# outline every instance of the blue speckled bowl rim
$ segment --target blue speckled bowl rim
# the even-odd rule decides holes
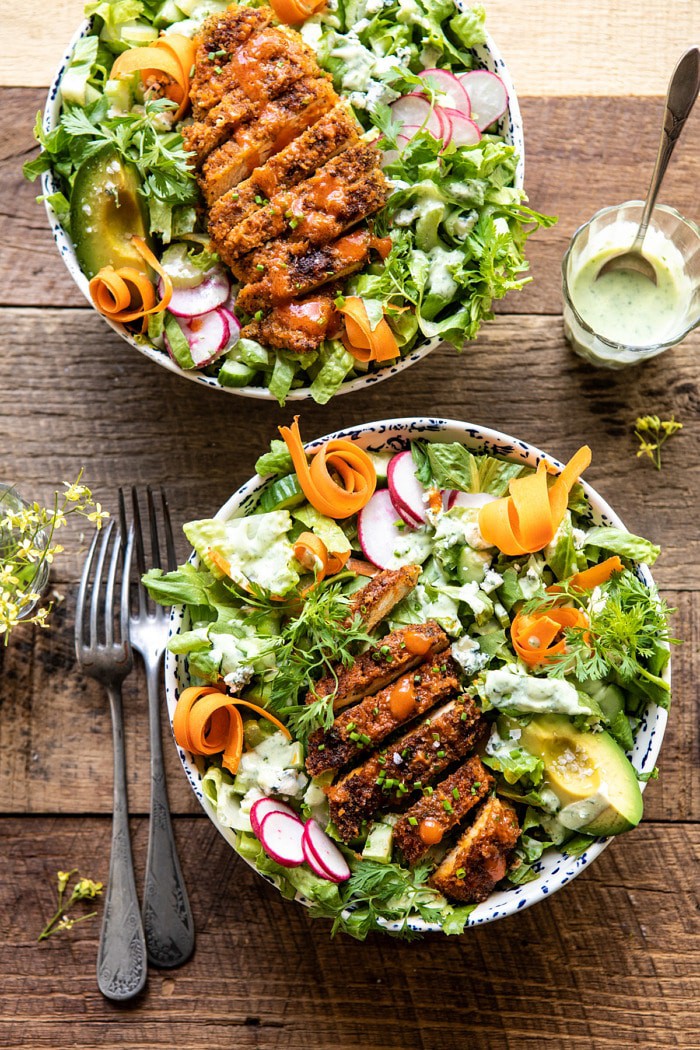
[[[331,438],[349,438],[375,452],[387,448],[397,452],[406,447],[409,439],[448,440],[460,441],[468,447],[536,466],[543,459],[560,470],[563,464],[531,444],[492,429],[454,420],[426,417],[406,417],[355,425],[317,439],[306,446],[310,451]],[[495,893],[473,911],[468,920],[468,926],[477,926],[511,915],[544,899],[571,881],[605,849],[612,839],[600,839],[579,857],[570,858],[552,846],[535,866],[541,876],[535,881]],[[656,764],[667,722],[667,712],[655,704],[650,704],[637,731],[634,748],[630,755],[639,773],[651,772]],[[235,492],[215,516],[222,519],[241,516],[253,507],[265,480],[257,474]],[[193,791],[207,814],[224,838],[235,848],[235,833],[219,824],[214,809],[204,795],[201,786],[201,775],[191,756],[176,748]],[[171,722],[179,692],[187,683],[187,660],[166,652],[165,669],[166,695]],[[590,505],[591,520],[625,529],[623,522],[596,490],[584,482],[584,493]],[[408,924],[416,932],[442,932],[439,926],[417,918]],[[179,633],[183,625],[183,607],[175,607],[171,615],[171,635]],[[640,579],[655,591],[653,578],[647,565],[637,565],[636,570]],[[663,676],[670,682],[670,662]],[[398,924],[386,923],[388,929],[398,929]],[[306,905],[310,903],[298,895],[296,899]],[[641,782],[640,787],[643,792],[647,784]],[[190,560],[197,564],[194,554]],[[261,875],[273,884],[274,880]]]
[[[524,183],[525,153],[522,118],[516,93],[508,69],[493,39],[488,34],[486,43],[470,50],[482,67],[498,73],[505,83],[509,96],[509,107],[499,123],[508,141],[515,146],[520,158],[515,177],[515,185],[521,189]],[[255,386],[222,387],[215,378],[196,371],[182,370],[165,351],[138,341],[126,327],[103,317],[106,324],[134,348],[157,364],[186,379],[220,392],[264,400],[276,400],[267,388]],[[439,337],[423,342],[396,363],[358,377],[342,384],[337,394],[345,394],[371,386],[401,372],[423,358],[443,342]],[[61,223],[47,199],[45,206],[49,224],[58,250],[72,278],[93,309],[87,279],[79,267],[70,236]],[[61,109],[60,84],[77,42],[90,31],[93,19],[89,18],[82,23],[69,44],[49,90],[43,116],[44,131],[51,131],[57,124]],[[47,196],[60,188],[51,171],[43,173],[41,182],[43,195]],[[287,401],[307,400],[312,396],[308,386],[289,391]]]

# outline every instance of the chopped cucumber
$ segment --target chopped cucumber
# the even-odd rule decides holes
[[[460,550],[457,566],[457,574],[460,582],[464,584],[474,582],[480,584],[484,580],[486,571],[492,556],[487,552],[474,550],[466,545]]]
[[[218,374],[218,379],[220,384],[225,387],[229,387],[238,388],[249,385],[257,374],[257,370],[249,367],[241,362],[226,358]]]
[[[386,823],[376,823],[372,827],[365,843],[362,853],[363,859],[370,860],[380,863],[390,864],[393,844],[393,828]]]
[[[154,18],[154,25],[159,28],[164,28],[172,24],[182,20],[183,13],[179,6],[172,0],[164,0],[157,12]]]
[[[391,452],[367,452],[368,455],[375,469],[378,483],[387,482],[388,474],[388,464],[395,454]]]
[[[305,501],[305,496],[296,474],[290,474],[278,479],[266,488],[260,497],[259,506],[261,511],[266,512],[294,508]]]

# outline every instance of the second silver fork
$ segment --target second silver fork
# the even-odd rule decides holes
[[[147,559],[137,489],[132,489],[132,500],[135,560],[138,574],[137,601],[128,621],[131,646],[141,654],[146,671],[149,713],[151,792],[149,835],[142,915],[149,962],[156,967],[169,968],[179,966],[190,957],[194,948],[194,924],[174,838],[168,801],[162,751],[160,709],[160,668],[167,641],[169,613],[157,604],[151,608],[141,577],[149,568],[163,568],[157,516],[152,490],[148,487],[146,496],[151,557]],[[161,489],[162,512],[167,568],[173,571],[177,566],[173,537],[167,501]],[[124,496],[120,489],[120,515],[124,524],[126,517]]]

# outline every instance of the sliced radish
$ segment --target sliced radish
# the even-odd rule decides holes
[[[276,862],[286,867],[295,867],[301,865],[305,858],[302,842],[304,831],[304,825],[295,815],[291,816],[283,812],[274,811],[268,813],[261,822],[258,836],[265,851]]]
[[[448,499],[448,509],[457,506],[469,508],[479,508],[497,499],[498,498],[490,494],[481,492],[467,493],[457,490],[451,490]]]
[[[471,102],[467,90],[456,75],[448,71],[434,68],[424,70],[418,75],[422,78],[429,79],[437,88],[441,95],[437,97],[437,104],[442,108],[449,107],[457,110],[468,117],[471,111]]]
[[[429,555],[431,548],[431,539],[422,531],[409,531],[404,527],[397,526],[397,511],[388,488],[376,492],[358,515],[358,537],[363,552],[366,558],[381,569],[394,569],[411,564],[421,564]]]
[[[214,311],[187,319],[178,317],[176,320],[187,340],[192,363],[181,361],[175,357],[166,335],[165,340],[169,354],[183,367],[201,368],[211,364],[228,344],[230,332],[229,323],[224,311],[214,310]]]
[[[469,146],[477,144],[481,139],[481,133],[476,123],[471,119],[455,109],[447,108],[442,108],[443,117],[449,121],[451,126],[451,134],[449,142],[457,146]]]
[[[480,131],[484,131],[502,116],[508,105],[508,95],[507,90],[501,78],[496,74],[486,70],[474,70],[459,76],[460,82],[467,92],[471,101],[471,118],[477,125]]]
[[[411,134],[407,134],[401,133],[396,136],[397,149],[385,149],[383,152],[383,166],[387,166],[399,158],[405,147],[411,140],[412,135],[419,129],[412,129]]]
[[[225,349],[228,350],[234,347],[237,343],[240,337],[241,325],[234,313],[227,307],[220,307],[218,311],[223,314],[229,326],[229,334]]]
[[[169,312],[179,317],[190,318],[211,312],[228,300],[230,293],[230,282],[224,270],[219,267],[215,267],[205,275],[201,283],[193,287],[184,287],[174,288],[172,297],[168,306]],[[159,291],[162,295],[162,279],[159,283]]]
[[[251,807],[250,812],[250,819],[253,832],[259,839],[260,835],[260,830],[262,822],[267,815],[273,812],[278,812],[283,813],[296,819],[299,819],[293,809],[285,803],[277,799],[268,796],[256,800]]]
[[[304,828],[302,843],[305,858],[314,871],[329,880],[338,883],[349,880],[351,873],[350,869],[342,853],[317,822],[313,818],[308,820]]]
[[[392,115],[394,119],[404,125],[404,133],[412,138],[422,126],[436,138],[443,139],[443,123],[440,118],[437,106],[431,113],[430,103],[426,97],[417,93],[412,93],[400,98],[391,104]]]
[[[405,506],[396,503],[392,500],[396,513],[403,522],[413,529],[419,528],[424,523],[411,514]]]
[[[407,450],[396,455],[390,460],[387,471],[387,479],[390,493],[395,506],[404,510],[421,524],[427,521],[425,496],[427,492],[416,476],[416,468],[411,451]]]

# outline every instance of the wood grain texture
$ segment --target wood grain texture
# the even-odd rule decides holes
[[[330,1050],[337,1047],[372,1050],[537,1050],[546,1045],[568,1050],[597,1050],[695,1048],[700,1044],[699,981],[693,959],[700,933],[695,872],[700,844],[698,826],[646,824],[616,842],[574,882],[548,900],[508,920],[452,938],[433,937],[407,944],[372,935],[363,945],[341,935],[331,942],[327,921],[311,919],[299,905],[285,901],[239,860],[205,818],[176,820],[176,830],[199,936],[193,961],[181,971],[151,973],[146,991],[137,1002],[119,1008],[102,1000],[93,985],[98,924],[95,920],[37,947],[33,939],[45,920],[55,872],[69,863],[96,878],[105,878],[109,827],[107,819],[37,819],[0,821],[7,859],[0,885],[0,933],[6,958],[0,992],[0,1047],[30,1050],[107,1047],[227,1050],[252,1047],[268,1050]],[[140,882],[145,857],[146,829],[144,820],[133,820],[131,828]]]
[[[659,0],[646,0],[642,5],[630,4],[628,0],[590,0],[584,5],[577,0],[560,0],[556,4],[535,0],[515,4],[508,0],[485,0],[488,27],[508,64],[518,92],[524,95],[664,95],[670,73],[684,47],[700,37],[700,6],[696,0],[675,0],[671,10]],[[84,0],[53,0],[50,20],[40,0],[24,0],[20,5],[10,0],[0,0],[0,23],[14,45],[0,54],[0,86],[48,86],[83,15]]]
[[[496,306],[499,313],[559,313],[561,309],[561,260],[573,231],[601,207],[644,195],[653,164],[661,125],[662,103],[657,99],[524,99],[522,104],[526,143],[526,185],[532,208],[560,217],[555,228],[537,234],[527,243],[533,281],[520,293],[513,293]],[[0,210],[0,305],[46,305],[85,306],[85,300],[69,276],[54,245],[43,207],[35,202],[39,188],[22,180],[21,164],[36,153],[32,135],[35,114],[44,101],[38,90],[6,89],[0,109],[0,181],[6,190]],[[672,161],[659,199],[696,221],[700,219],[698,192],[700,141],[700,105],[685,128],[683,144]],[[622,129],[623,135],[611,135],[611,128]],[[630,135],[636,140],[633,152],[630,148]]]

